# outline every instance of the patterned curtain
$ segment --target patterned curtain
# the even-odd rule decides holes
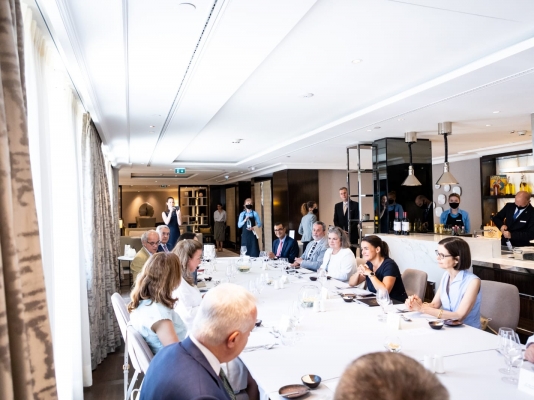
[[[57,399],[52,344],[45,290],[33,185],[30,164],[27,129],[27,110],[24,77],[23,30],[19,0],[0,1],[0,230],[0,399]]]
[[[82,168],[84,213],[83,224],[84,236],[89,244],[86,248],[85,266],[86,265],[91,346],[91,362],[93,370],[106,357],[108,353],[113,352],[121,343],[120,331],[114,313],[111,301],[111,295],[119,290],[119,282],[117,258],[119,245],[118,226],[113,217],[115,207],[112,207],[106,174],[106,166],[102,150],[102,143],[89,114],[84,114],[82,137]]]

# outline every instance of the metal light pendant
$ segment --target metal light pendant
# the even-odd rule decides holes
[[[408,144],[410,161],[408,172],[408,176],[402,184],[402,186],[421,186],[420,181],[415,177],[414,172],[412,160],[412,152],[411,145],[417,141],[417,132],[405,132],[405,140]]]
[[[436,184],[440,185],[453,184],[457,184],[458,182],[454,176],[449,172],[448,153],[448,147],[447,136],[452,134],[452,122],[444,122],[438,124],[438,134],[444,136],[445,151],[444,166],[444,171],[436,183]]]

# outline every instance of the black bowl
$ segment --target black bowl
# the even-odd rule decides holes
[[[321,381],[321,377],[317,375],[309,374],[301,377],[302,382],[308,387],[312,389],[314,389],[318,387]]]
[[[342,296],[342,298],[345,302],[349,303],[354,301],[354,297],[348,296]]]
[[[311,276],[308,278],[312,281],[317,281],[318,278],[313,276]]]
[[[442,329],[444,325],[444,321],[442,320],[433,320],[428,322],[430,327],[433,329],[438,330]]]
[[[303,385],[295,384],[291,384],[293,385],[288,385],[284,386],[279,389],[279,395],[285,398],[289,398],[289,399],[302,397],[308,394],[309,392],[309,388]]]
[[[262,323],[262,320],[258,319],[257,319],[255,323],[256,328],[257,327],[260,327]]]

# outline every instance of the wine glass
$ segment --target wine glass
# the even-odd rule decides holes
[[[323,286],[325,286],[327,282],[327,273],[325,269],[323,268],[319,268],[318,273],[318,282]]]
[[[300,324],[302,316],[302,310],[298,301],[294,301],[289,308],[289,312],[291,324],[294,326],[296,326]]]
[[[389,336],[385,339],[384,344],[384,346],[388,351],[398,353],[401,351],[402,343],[399,337],[397,336]]]
[[[240,253],[241,257],[244,257],[246,255],[247,251],[247,247],[245,246],[241,246],[240,249]]]
[[[233,273],[234,267],[232,264],[228,264],[226,268],[226,276],[228,280],[228,282],[231,282],[234,272]]]
[[[515,333],[513,339],[510,337],[505,344],[503,348],[504,350],[505,361],[508,367],[505,374],[510,375],[501,379],[505,382],[516,385],[518,384],[517,373],[518,375],[518,370],[521,366],[523,362],[523,351],[518,337]]]
[[[256,288],[258,295],[262,295],[261,294],[264,289],[266,284],[262,275],[260,275],[256,280]]]
[[[376,293],[376,299],[377,303],[381,306],[384,315],[379,316],[379,320],[381,321],[385,321],[387,317],[386,318],[385,311],[385,307],[389,305],[390,304],[390,300],[388,291],[384,289],[378,289]]]
[[[508,368],[502,368],[498,371],[506,375],[513,375],[512,364],[515,359],[517,355],[517,350],[521,351],[521,347],[519,339],[516,333],[512,332],[511,334],[501,339],[502,344],[500,349],[505,358],[505,362]]]
[[[256,283],[254,279],[253,279],[249,281],[248,287],[249,291],[253,294],[256,294],[257,292]]]
[[[505,342],[505,338],[506,339],[515,333],[513,329],[505,327],[501,327],[498,332],[499,340],[499,345],[498,350],[502,355],[503,353],[503,346]]]

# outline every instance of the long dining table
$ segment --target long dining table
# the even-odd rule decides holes
[[[298,334],[296,343],[286,346],[271,332],[283,319],[288,317],[293,302],[298,300],[299,290],[306,285],[323,286],[318,282],[312,282],[309,278],[316,275],[311,271],[304,270],[291,277],[282,269],[269,266],[264,271],[261,261],[255,260],[249,273],[234,272],[230,282],[249,288],[250,281],[255,281],[263,274],[268,273],[272,282],[288,275],[288,280],[283,289],[275,288],[274,284],[266,285],[257,298],[258,317],[263,323],[253,330],[249,338],[250,351],[246,348],[240,357],[259,386],[262,399],[284,399],[278,395],[279,388],[292,384],[302,384],[301,377],[307,374],[319,375],[322,379],[321,385],[307,395],[307,399],[332,399],[339,379],[349,363],[367,353],[385,351],[384,342],[387,337],[393,335],[401,339],[401,353],[423,362],[425,356],[443,356],[445,373],[437,374],[438,378],[449,391],[451,399],[532,399],[529,395],[518,390],[517,386],[501,381],[503,375],[497,370],[505,366],[504,357],[497,351],[498,336],[465,325],[454,327],[445,326],[440,330],[432,330],[427,322],[432,317],[416,312],[403,313],[410,321],[401,320],[399,330],[391,329],[387,323],[379,321],[379,315],[383,313],[381,307],[372,307],[355,302],[347,303],[338,294],[346,284],[331,278],[325,285],[329,291],[329,298],[324,301],[324,311],[318,312],[304,307],[301,321],[295,329]],[[235,271],[238,258],[217,258],[215,271],[209,271],[213,281],[207,282],[207,290],[220,282],[228,282],[227,268],[230,264]],[[400,309],[404,309],[404,305],[396,305]]]

